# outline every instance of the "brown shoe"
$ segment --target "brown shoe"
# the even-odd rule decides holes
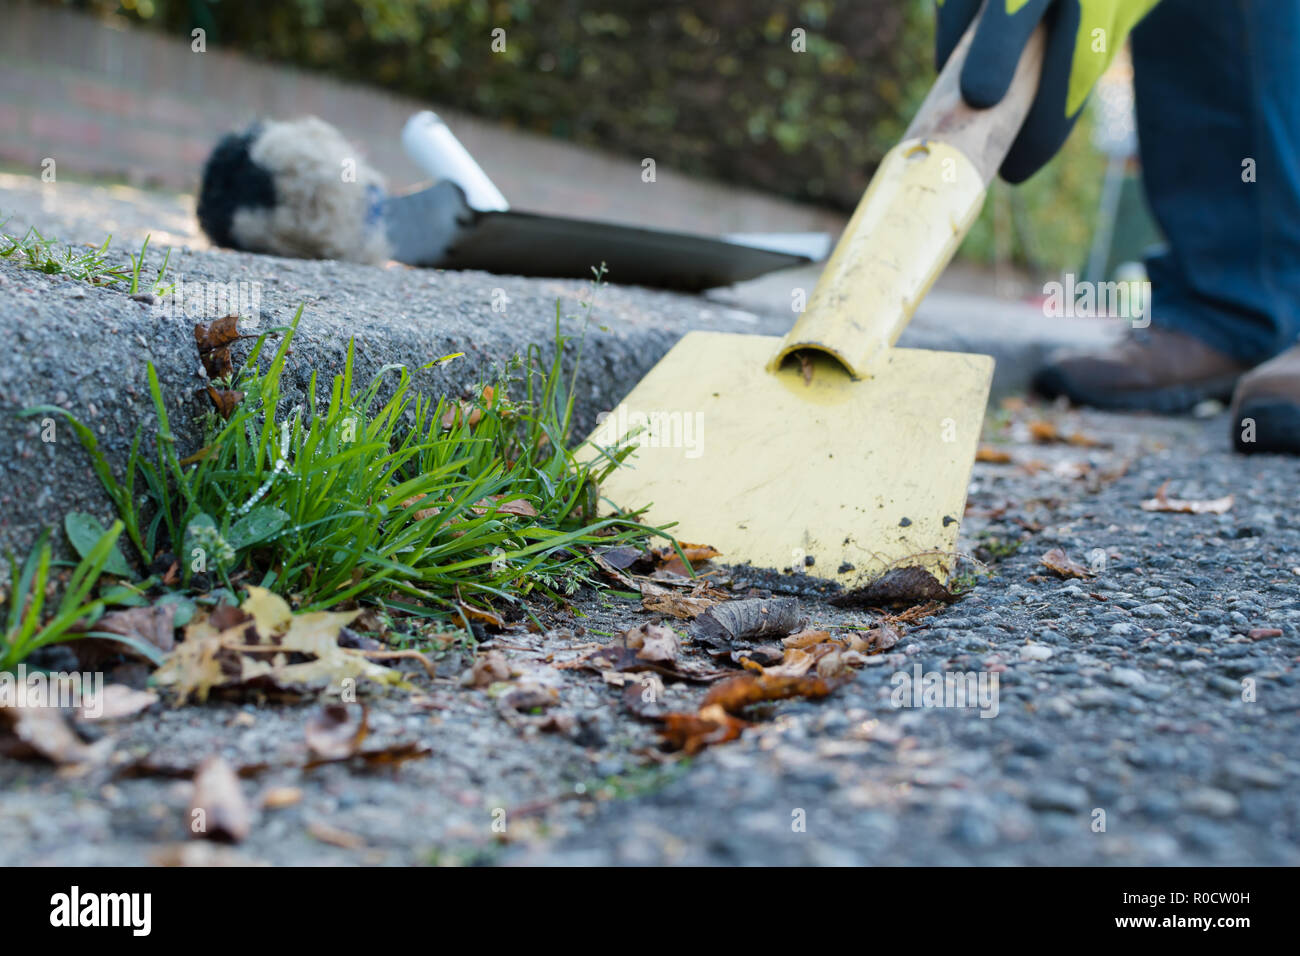
[[[1050,362],[1035,376],[1034,388],[1049,398],[1065,394],[1073,403],[1108,409],[1177,413],[1186,411],[1207,398],[1228,399],[1238,379],[1249,367],[1191,337],[1180,333],[1152,328],[1131,335],[1103,352],[1066,354]]]
[[[1300,344],[1256,368],[1241,379],[1233,401],[1232,430],[1234,445],[1243,453],[1266,452],[1300,454]]]

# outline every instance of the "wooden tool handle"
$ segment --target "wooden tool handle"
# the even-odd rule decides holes
[[[959,149],[979,171],[986,185],[991,183],[1022,126],[1037,92],[1046,46],[1046,28],[1041,22],[1031,35],[1022,53],[1008,91],[999,103],[987,109],[974,109],[963,101],[960,90],[960,75],[980,19],[978,15],[948,60],[908,128],[903,139],[930,139],[942,141]]]

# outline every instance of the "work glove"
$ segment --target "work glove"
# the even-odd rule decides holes
[[[1077,120],[1089,92],[1112,61],[1131,29],[1154,7],[1159,0],[988,0],[959,79],[963,99],[973,108],[989,108],[1005,96],[1026,43],[1040,20],[1048,25],[1048,40],[1040,86],[1027,118],[999,172],[1010,183],[1020,183],[1041,168],[1060,149]],[[937,0],[936,62],[941,69],[978,13],[983,0]]]

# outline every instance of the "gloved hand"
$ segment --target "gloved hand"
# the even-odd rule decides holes
[[[1005,95],[1024,47],[1037,24],[1044,18],[1050,34],[1039,89],[1027,119],[1000,170],[1003,179],[1016,184],[1030,177],[1060,149],[1077,120],[1089,92],[1110,63],[1130,31],[1159,0],[988,0],[959,80],[963,99],[974,108],[995,106]],[[980,10],[981,0],[938,0],[936,59],[940,70]]]

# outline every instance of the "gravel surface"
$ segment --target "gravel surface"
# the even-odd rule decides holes
[[[1297,461],[1229,454],[1222,415],[1204,424],[1089,414],[1082,417],[1084,433],[1109,439],[1126,452],[1082,455],[1074,448],[1050,456],[1069,463],[1090,456],[1098,465],[1090,478],[1028,477],[1016,466],[978,465],[966,546],[1026,535],[1018,552],[995,564],[996,577],[907,635],[893,654],[875,658],[854,683],[827,701],[782,704],[764,730],[698,758],[689,776],[640,801],[604,805],[581,831],[511,858],[545,863],[1018,864],[1300,864],[1300,695],[1295,666],[1300,657],[1300,518],[1296,512]],[[919,666],[924,671],[997,671],[1001,693],[997,717],[985,720],[968,710],[896,708],[891,677]],[[1153,514],[1138,507],[1168,479],[1180,498],[1235,496],[1234,508],[1224,515]],[[1086,580],[1061,580],[1040,565],[1040,556],[1055,547],[1084,562],[1096,548],[1107,552],[1105,570]],[[1131,456],[1125,475],[1094,485],[1095,476]],[[806,833],[791,830],[796,809],[806,814]]]
[[[986,437],[1012,461],[977,463],[961,546],[989,569],[960,601],[903,625],[898,644],[869,658],[828,698],[765,704],[740,738],[686,760],[662,750],[654,723],[631,714],[619,689],[591,671],[556,667],[615,640],[625,629],[658,619],[631,600],[585,592],[568,608],[538,608],[542,632],[517,625],[477,646],[449,645],[433,681],[412,665],[414,691],[369,697],[369,749],[407,742],[429,752],[395,767],[336,762],[308,770],[304,729],[317,703],[242,702],[173,708],[167,702],[90,734],[112,739],[109,761],[86,771],[0,758],[0,864],[144,864],[153,862],[622,864],[653,863],[786,864],[1300,864],[1300,687],[1300,516],[1296,515],[1297,459],[1230,454],[1224,415],[1185,420],[1079,413],[1013,403],[991,413]],[[485,363],[546,326],[556,295],[579,297],[581,285],[483,276],[373,270],[187,250],[171,266],[200,278],[251,274],[267,281],[263,303],[274,320],[305,299],[311,316],[298,349],[303,372],[330,360],[350,332],[365,336],[364,359],[377,366],[391,349],[434,355],[480,342]],[[5,410],[37,400],[109,408],[95,424],[110,444],[123,442],[141,415],[141,360],[151,355],[181,391],[198,383],[188,325],[157,323],[147,303],[0,266],[0,322],[17,356],[0,363]],[[54,523],[86,484],[81,453],[41,448],[5,414],[0,429],[13,454],[0,477],[0,538],[13,547],[38,523]],[[652,348],[690,322],[735,322],[691,297],[610,288],[598,316],[612,327],[589,387],[613,389],[653,361]],[[187,841],[192,769],[214,753],[243,771],[242,795],[255,806],[251,835],[234,848]],[[793,592],[810,623],[842,633],[876,624],[878,612],[833,608],[802,577],[718,568],[711,580],[737,597]],[[996,717],[968,708],[894,706],[896,682],[919,671],[997,676]],[[1235,498],[1227,514],[1159,513],[1140,508],[1167,480],[1170,499]],[[461,687],[462,670],[494,649],[519,673],[503,688]],[[456,305],[498,285],[510,290],[519,324],[492,323],[490,307]],[[531,680],[555,694],[542,713],[512,709],[503,691]],[[1087,578],[1061,579],[1040,562],[1055,547],[1097,571]],[[693,712],[705,686],[665,680],[663,706]],[[1045,443],[1046,423],[1089,442]],[[714,667],[702,649],[685,640],[684,659]],[[135,405],[107,399],[133,387]]]
[[[108,766],[71,779],[40,763],[0,761],[0,855],[5,863],[113,864],[184,860],[287,863],[1150,864],[1294,864],[1300,862],[1296,740],[1300,704],[1294,668],[1300,652],[1300,521],[1294,514],[1295,460],[1229,455],[1222,419],[1175,421],[1024,408],[989,424],[1013,463],[978,464],[962,546],[989,561],[989,574],[962,600],[907,626],[891,652],[869,657],[854,679],[827,698],[770,704],[740,738],[687,760],[662,752],[653,724],[629,714],[619,691],[591,672],[555,667],[654,617],[629,600],[588,594],[570,609],[542,610],[545,634],[516,627],[480,646],[557,689],[557,703],[540,716],[503,709],[499,693],[457,684],[471,651],[449,649],[434,683],[412,670],[419,692],[371,699],[369,747],[412,741],[431,752],[394,770],[337,764],[305,771],[304,727],[316,705],[220,704],[171,708],[161,704],[112,730],[116,752]],[[234,848],[184,843],[191,784],[179,778],[131,776],[140,763],[180,775],[210,753],[250,770],[243,791],[253,804],[287,786],[302,791],[293,806],[258,811],[249,840]],[[921,670],[998,674],[997,716],[982,719],[974,709],[894,707],[895,675]],[[714,579],[737,594],[794,592],[811,624],[836,628],[871,626],[877,613],[831,608],[794,576],[719,569]],[[1151,513],[1138,507],[1169,479],[1171,497],[1236,499],[1224,515]],[[1026,423],[1043,416],[1113,448],[1036,444],[1026,437]],[[1088,579],[1061,580],[1039,562],[1052,547],[1087,565],[1104,549],[1105,568]],[[704,687],[666,680],[664,706],[691,712]]]

